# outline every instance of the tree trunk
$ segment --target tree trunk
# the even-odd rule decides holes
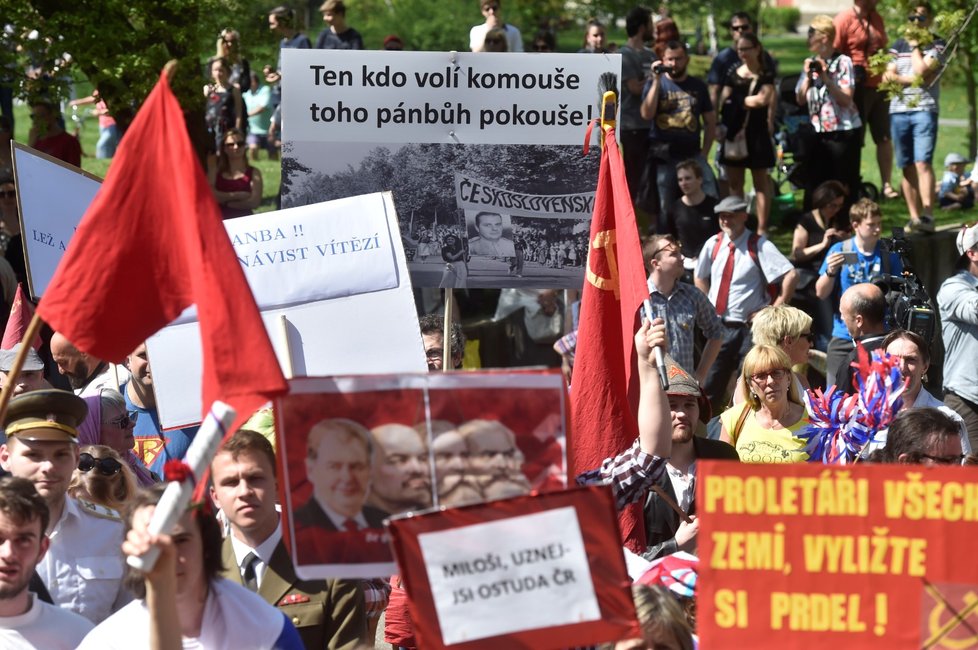
[[[978,149],[978,133],[976,133],[976,122],[978,122],[978,98],[976,98],[976,86],[974,66],[975,65],[973,53],[966,47],[961,47],[959,51],[961,52],[965,65],[966,94],[968,105],[967,129],[969,158],[974,159]]]

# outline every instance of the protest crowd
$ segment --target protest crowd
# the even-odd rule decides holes
[[[888,36],[874,0],[857,0],[836,16],[817,15],[806,28],[809,56],[786,98],[778,68],[745,12],[729,17],[729,45],[715,55],[705,80],[689,75],[690,49],[667,10],[636,7],[621,17],[629,37],[621,46],[606,42],[606,24],[592,19],[585,29],[579,53],[621,54],[619,140],[628,200],[649,222],[639,235],[645,307],[629,326],[636,394],[628,414],[638,435],[585,466],[571,458],[562,479],[578,486],[609,485],[616,510],[637,512],[638,545],[623,543],[639,629],[606,645],[615,648],[697,648],[697,553],[702,515],[696,501],[699,460],[770,464],[838,462],[810,434],[817,406],[844,394],[867,396],[873,372],[890,377],[892,414],[846,454],[850,464],[978,465],[978,225],[960,228],[955,240],[957,268],[931,297],[919,285],[905,240],[883,237],[881,224],[888,203],[906,201],[913,237],[934,237],[936,210],[971,210],[978,174],[959,153],[947,155],[942,176],[933,168],[940,94],[935,78],[946,60],[944,41],[935,34],[927,43]],[[392,515],[513,498],[556,488],[536,456],[554,452],[540,431],[521,431],[489,416],[370,425],[341,414],[307,424],[296,455],[283,460],[281,418],[269,403],[242,415],[208,464],[194,502],[165,535],[151,525],[167,485],[188,480],[188,454],[199,427],[163,428],[144,336],[115,364],[52,322],[32,331],[32,316],[54,314],[55,297],[32,302],[12,157],[13,115],[9,94],[0,96],[0,285],[5,329],[0,358],[2,444],[0,462],[0,648],[371,648],[379,638],[396,650],[424,647],[402,572],[366,577],[299,577],[293,545],[357,559],[358,544]],[[561,367],[572,405],[583,398],[605,330],[588,329],[588,292],[504,288],[500,292],[463,290],[473,255],[508,260],[508,277],[522,277],[527,268],[580,269],[593,285],[589,238],[576,222],[481,213],[467,224],[413,216],[399,234],[412,262],[446,268],[446,290],[414,290],[428,371],[463,371],[493,358],[492,344],[515,347],[508,364]],[[282,61],[252,67],[237,31],[229,26],[206,61],[206,186],[220,220],[252,215],[262,203],[263,177],[253,161],[282,154]],[[314,46],[286,5],[268,10],[268,26],[281,48],[364,50],[343,0],[326,0],[319,9],[325,25]],[[790,141],[805,149],[804,209],[793,224],[790,251],[772,242],[775,151]],[[553,52],[555,35],[544,29],[529,38],[504,20],[501,0],[481,0],[482,21],[468,33],[472,52]],[[56,100],[32,98],[29,147],[79,167],[83,153]],[[98,157],[112,158],[126,146],[97,92],[65,106],[90,106],[99,119]],[[859,172],[865,137],[874,140],[882,188],[868,197]],[[282,501],[293,485],[281,472],[306,471],[303,499]],[[920,1],[908,21],[926,30],[932,26],[933,9]],[[160,558],[143,572],[126,563],[153,550]],[[874,72],[868,59],[881,50],[893,55],[885,69]],[[409,48],[393,33],[382,42],[385,51]],[[498,217],[498,234],[487,236],[483,215]],[[887,81],[904,88],[892,97],[879,87]],[[620,235],[617,272],[627,273]],[[665,560],[679,567],[647,576]],[[786,101],[796,119],[783,130]],[[505,321],[505,336],[485,334]],[[941,382],[927,379],[942,361]],[[31,68],[36,79],[55,72]]]

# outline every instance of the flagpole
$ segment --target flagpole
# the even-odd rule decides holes
[[[454,300],[452,288],[445,288],[445,303],[443,327],[443,339],[442,343],[443,349],[442,355],[443,362],[442,367],[442,371],[449,371],[454,370],[452,363],[452,348],[451,344],[452,338],[453,304]]]
[[[286,377],[288,379],[295,377],[293,358],[290,344],[288,322],[286,314],[281,314],[278,321],[280,338],[285,355]]]
[[[0,393],[0,422],[3,422],[9,401],[28,352],[31,347],[31,343],[37,335],[41,325],[42,321],[38,313],[35,311],[20,344],[20,348],[8,373],[7,379]]]

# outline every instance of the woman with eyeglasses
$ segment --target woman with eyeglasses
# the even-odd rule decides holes
[[[850,57],[837,51],[834,46],[836,29],[831,16],[819,15],[812,19],[808,32],[808,46],[813,55],[805,60],[804,67],[795,88],[796,100],[800,106],[807,106],[814,132],[811,154],[807,157],[804,208],[811,209],[815,189],[827,180],[839,180],[847,189],[847,200],[843,209],[843,215],[848,214],[848,207],[860,185],[860,160],[862,143],[860,114],[854,98],[856,87],[853,62]]]
[[[138,486],[146,487],[159,482],[159,477],[149,470],[135,454],[133,448],[135,443],[133,433],[138,412],[127,412],[125,400],[121,393],[112,389],[102,389],[98,395],[83,398],[88,406],[88,415],[78,428],[78,444],[83,445],[104,445],[114,450],[126,463],[133,472]]]
[[[68,488],[69,495],[75,498],[95,503],[120,512],[124,511],[130,499],[135,495],[137,487],[134,473],[115,450],[105,445],[87,445],[81,447],[78,466],[74,472]]]
[[[772,186],[768,169],[775,165],[775,154],[769,117],[770,107],[775,100],[774,71],[765,68],[762,44],[754,33],[745,33],[738,38],[735,45],[740,61],[729,69],[723,77],[720,97],[721,119],[725,134],[724,144],[721,150],[720,162],[726,169],[731,195],[744,196],[746,170],[750,169],[756,197],[755,202],[758,222],[757,233],[767,235]],[[731,158],[728,154],[730,145],[741,132],[747,146],[747,155],[743,158]]]
[[[808,313],[789,305],[781,305],[764,307],[753,316],[751,327],[754,345],[767,345],[780,348],[787,354],[792,367],[807,366],[815,338],[812,328],[813,318]],[[811,387],[804,372],[793,372],[799,395]],[[740,391],[741,386],[739,383],[732,403],[737,404],[742,402],[746,393]]]
[[[791,367],[791,361],[782,348],[769,345],[755,345],[745,357],[738,388],[747,397],[743,403],[732,406],[721,414],[721,440],[735,446],[742,462],[753,463],[787,463],[807,461],[806,442],[793,435],[807,424],[806,414]]]
[[[216,167],[209,171],[208,178],[214,195],[220,207],[223,220],[249,215],[261,204],[263,186],[261,171],[248,163],[245,133],[238,129],[231,129],[224,134],[219,153]]]

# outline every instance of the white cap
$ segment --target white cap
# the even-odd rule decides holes
[[[978,242],[978,224],[970,227],[964,226],[959,232],[956,239],[956,243],[959,254],[963,255],[966,251],[972,249]]]

